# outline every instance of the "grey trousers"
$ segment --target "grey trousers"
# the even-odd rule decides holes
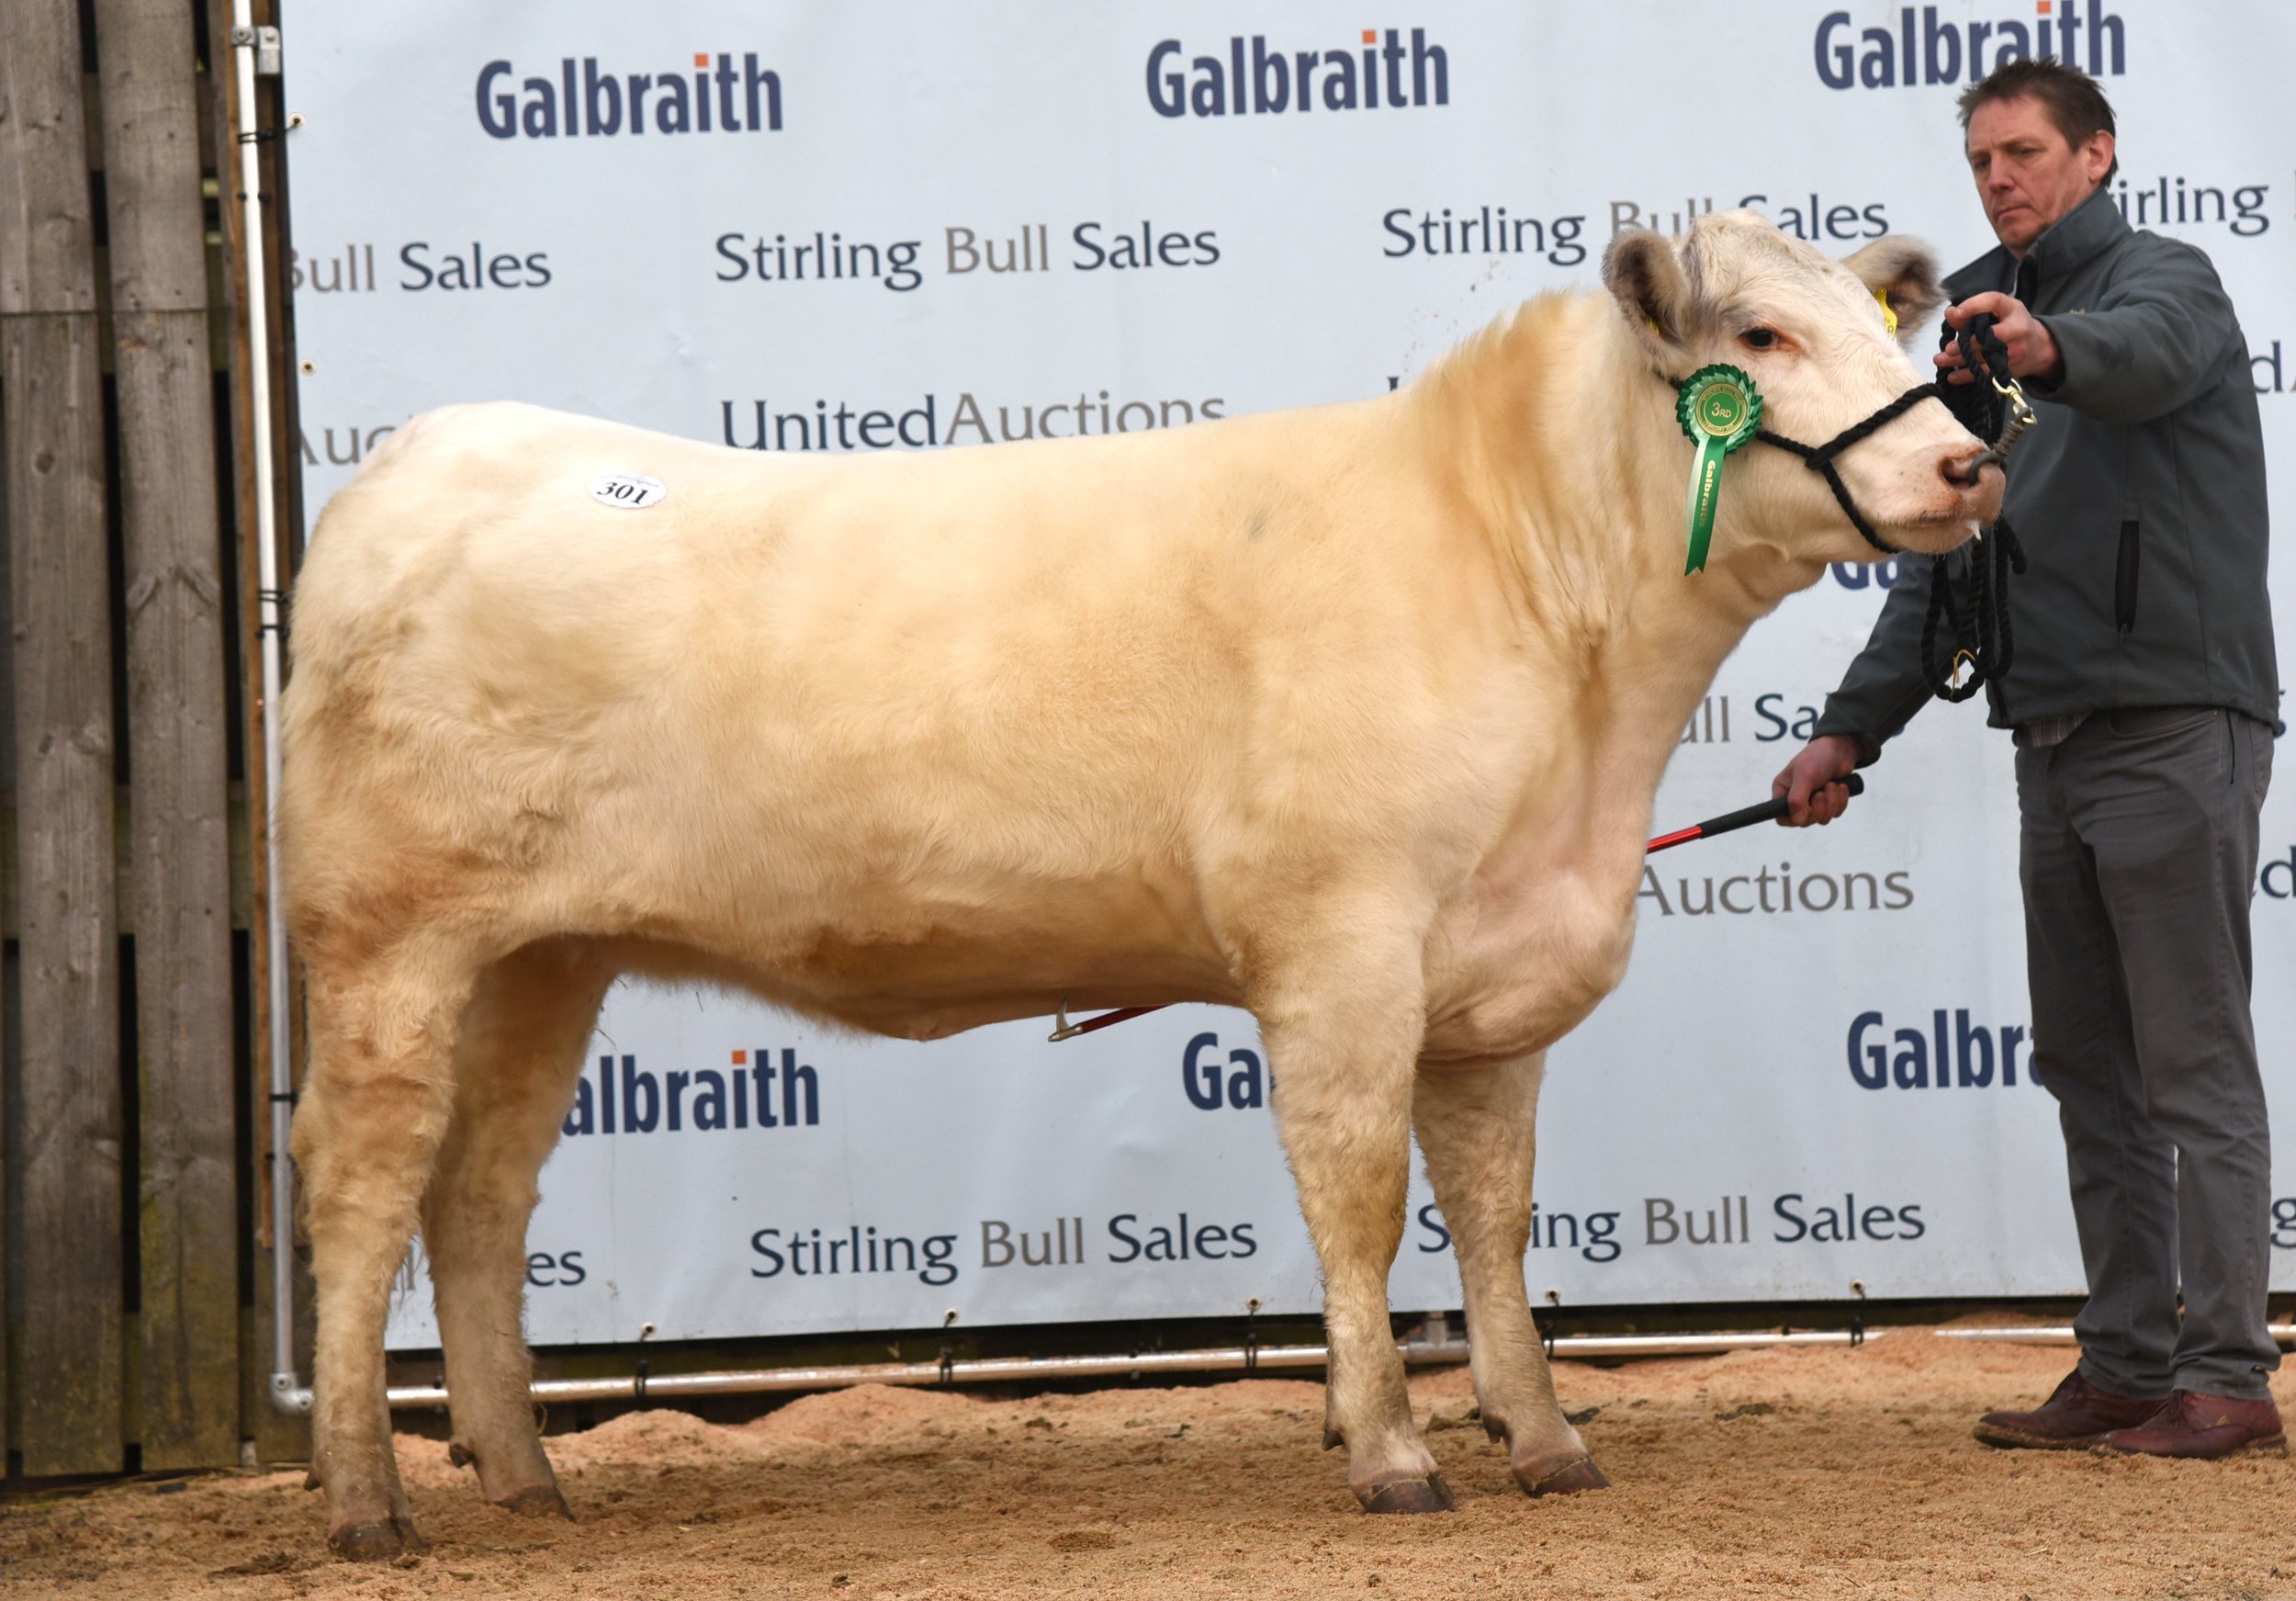
[[[2269,782],[2273,740],[2269,727],[2236,711],[2182,707],[2098,713],[2055,746],[2019,749],[2017,762],[2035,1077],[2057,1099],[2088,1298],[2076,1323],[2084,1377],[2113,1394],[2151,1399],[2177,1387],[2242,1399],[2262,1398],[2279,1355],[2266,1328],[2270,1191],[2269,1135],[2251,1013],[2250,899],[2258,863],[2258,813]]]

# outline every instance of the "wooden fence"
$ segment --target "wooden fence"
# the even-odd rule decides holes
[[[213,1466],[303,1455],[301,1429],[272,1412],[267,1215],[261,736],[255,690],[253,497],[230,6],[212,0],[12,0],[0,45],[0,538],[8,552],[0,605],[10,646],[0,662],[0,923],[6,965],[0,991],[0,1251],[5,1257],[6,1319],[0,1325],[0,1441],[10,1479]],[[275,257],[283,158],[275,141],[264,147]],[[291,402],[291,345],[275,327],[275,391]],[[262,128],[281,125],[275,79],[258,92]],[[282,406],[274,449],[287,457],[291,406]]]

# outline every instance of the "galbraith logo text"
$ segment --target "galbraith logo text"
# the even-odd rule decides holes
[[[528,75],[511,87],[516,68],[505,58],[486,62],[476,80],[475,101],[478,124],[491,137],[501,140],[645,135],[649,130],[663,136],[691,132],[780,130],[782,125],[781,80],[775,71],[760,68],[757,53],[746,52],[737,70],[729,52],[718,52],[713,74],[710,53],[697,51],[692,57],[693,72],[601,73],[596,57],[575,58],[562,58],[557,79]]]
[[[1996,1083],[2011,1089],[2018,1085],[2018,1051],[2030,1039],[2027,1026],[1974,1024],[1969,1009],[1947,1009],[1940,1007],[1932,1011],[1928,1037],[1918,1028],[1899,1027],[1890,1033],[1888,1019],[1879,1010],[1862,1011],[1851,1020],[1847,1035],[1847,1064],[1851,1077],[1861,1088],[1872,1090],[1992,1087]]]
[[[1345,49],[1269,51],[1265,36],[1251,35],[1248,66],[1245,37],[1231,37],[1226,62],[1214,55],[1196,55],[1181,69],[1184,46],[1176,38],[1159,41],[1147,57],[1145,81],[1149,104],[1165,118],[1312,112],[1318,104],[1331,111],[1448,105],[1447,57],[1443,46],[1428,44],[1424,28],[1412,28],[1407,48],[1397,28],[1362,30],[1360,57]]]
[[[599,1056],[595,1084],[587,1075],[579,1081],[574,1105],[561,1126],[563,1135],[604,1135],[808,1126],[819,1124],[819,1081],[816,1067],[799,1063],[794,1049],[782,1049],[778,1067],[771,1063],[772,1052],[733,1050],[727,1070],[669,1070],[659,1075],[639,1067],[634,1054],[612,1055]]]
[[[2036,15],[2030,25],[2017,18],[1962,23],[1940,19],[1938,5],[1901,7],[1896,34],[1883,27],[1866,27],[1853,37],[1851,11],[1830,10],[1819,20],[1815,36],[1815,62],[1819,81],[1836,90],[1975,82],[2007,62],[2050,56],[2074,67],[2084,65],[2091,77],[2125,73],[2125,28],[2122,18],[2110,13],[2102,0],[2034,0]]]

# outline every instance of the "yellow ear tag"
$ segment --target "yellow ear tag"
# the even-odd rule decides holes
[[[1888,299],[1885,291],[1877,289],[1873,292],[1882,310],[1887,332],[1894,337],[1898,332],[1899,321]]]

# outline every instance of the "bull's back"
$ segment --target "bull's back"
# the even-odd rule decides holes
[[[971,450],[836,457],[738,451],[529,406],[506,403],[445,408],[415,419],[388,441],[322,515],[295,597],[299,666],[387,637],[402,650],[428,638],[408,626],[446,620],[465,606],[491,605],[497,628],[526,623],[580,628],[594,650],[658,644],[663,628],[751,617],[772,632],[752,642],[769,654],[818,660],[848,638],[881,671],[926,664],[999,640],[1069,634],[1087,656],[1094,629],[1186,602],[1205,613],[1265,605],[1261,585],[1289,560],[1273,547],[1254,550],[1274,516],[1300,517],[1305,508],[1280,502],[1325,493],[1334,470],[1253,435],[1281,419],[1243,419],[1122,439],[1047,442]],[[668,486],[664,501],[638,511],[599,502],[589,486],[606,472],[646,473]]]
[[[1023,757],[1038,740],[1140,740],[1160,707],[1176,727],[1202,716],[1256,610],[1258,581],[1225,549],[1224,473],[1189,450],[1033,448],[837,458],[743,453],[522,405],[451,408],[416,420],[331,504],[317,531],[294,603],[299,704],[338,693],[349,680],[381,705],[500,736],[533,723],[570,738],[642,707],[644,726],[616,727],[617,738],[674,737],[714,750],[733,735],[787,766],[834,749],[849,759],[928,760],[937,772]],[[661,502],[635,511],[598,503],[588,486],[605,472],[646,473],[668,486]]]

